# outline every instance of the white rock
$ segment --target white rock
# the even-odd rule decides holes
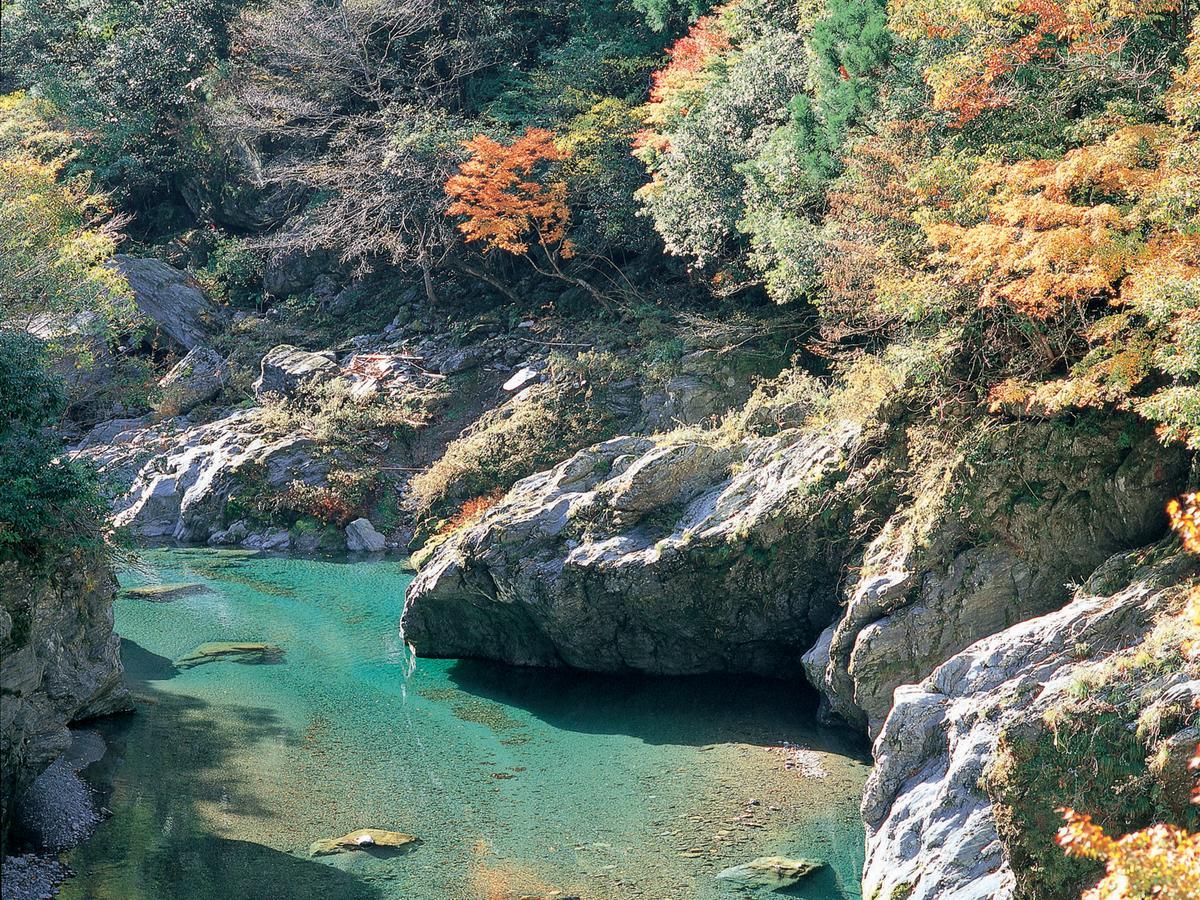
[[[365,518],[359,518],[346,525],[346,548],[352,552],[379,552],[385,549],[386,543],[385,537],[375,529],[371,522]]]
[[[537,370],[529,366],[525,366],[517,371],[504,383],[503,388],[507,392],[515,392],[540,379],[541,373]]]

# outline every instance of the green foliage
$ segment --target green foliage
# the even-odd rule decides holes
[[[63,450],[49,429],[65,408],[66,398],[60,381],[49,373],[47,355],[41,342],[26,334],[0,329],[0,563],[11,561],[32,565],[85,539],[93,539],[101,506],[94,475],[78,463],[58,458]]]
[[[685,257],[699,267],[718,265],[737,255],[740,223],[747,214],[747,176],[765,180],[779,151],[771,140],[773,133],[786,119],[788,100],[803,88],[807,74],[803,36],[785,28],[772,28],[768,33],[712,65],[712,77],[697,96],[688,101],[687,112],[661,136],[666,149],[652,154],[644,153],[654,178],[639,194],[669,252]],[[755,167],[754,160],[766,148],[767,157]]]
[[[567,156],[558,167],[567,182],[569,194],[568,200],[573,212],[573,242],[587,254],[602,255],[619,251],[643,251],[654,245],[653,233],[644,218],[638,216],[638,206],[634,195],[642,181],[641,167],[628,151],[640,124],[632,107],[621,99],[605,98],[569,121],[558,143]]]
[[[806,161],[812,176],[831,176],[841,169],[841,153],[850,127],[875,109],[883,72],[888,62],[893,42],[887,21],[887,6],[885,0],[829,0],[826,14],[813,25],[809,45],[817,63],[815,70],[815,102],[810,105],[806,97],[797,97],[792,108],[797,143],[810,149]]]
[[[110,213],[106,197],[93,192],[86,175],[66,176],[63,171],[70,154],[64,147],[68,139],[47,124],[48,106],[19,93],[0,97],[0,322],[42,323],[42,330],[59,333],[67,329],[101,332],[111,321],[127,318],[132,309],[124,279],[106,265],[115,248],[113,231],[104,224]]]
[[[94,170],[104,183],[137,200],[152,203],[158,193],[197,164],[193,154],[197,116],[205,97],[203,77],[214,61],[227,55],[227,24],[241,0],[161,0],[152,4],[135,0],[24,0],[6,5],[5,49],[13,48],[21,64],[19,74],[58,107],[72,128],[86,132],[80,163]]]
[[[643,13],[649,26],[656,31],[661,31],[682,21],[693,20],[702,14],[709,4],[706,0],[633,0],[634,7]]]
[[[212,296],[225,297],[232,305],[249,306],[261,298],[262,263],[261,255],[242,241],[233,237],[220,237],[209,252],[205,266],[197,275]]]

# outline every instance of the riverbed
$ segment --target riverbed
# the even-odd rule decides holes
[[[864,747],[844,733],[815,725],[815,700],[801,684],[720,677],[657,679],[515,669],[480,662],[414,659],[397,628],[409,575],[399,562],[256,555],[238,551],[164,549],[146,551],[120,576],[123,586],[170,584],[190,586],[164,597],[118,599],[114,613],[138,713],[94,725],[109,747],[103,759],[82,772],[112,815],[66,860],[76,873],[61,896],[99,900],[189,900],[193,898],[354,898],[386,900],[464,900],[536,896],[694,900],[739,896],[717,873],[760,856],[815,857],[827,865],[786,893],[818,900],[858,897],[864,840],[856,806],[868,771]],[[311,858],[309,844],[365,827],[402,831],[420,839],[400,853],[361,851]],[[175,664],[202,644],[219,641],[262,642],[281,649],[277,658],[219,659],[185,668]]]

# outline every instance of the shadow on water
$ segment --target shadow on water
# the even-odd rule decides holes
[[[121,638],[121,657],[126,670],[127,683],[134,687],[139,686],[149,681],[164,681],[175,677],[180,672],[172,660],[149,651],[127,638]]]
[[[125,639],[121,653],[138,710],[135,714],[95,723],[109,747],[105,756],[82,772],[114,814],[103,823],[93,837],[68,855],[68,863],[78,874],[65,885],[61,896],[72,900],[129,900],[263,898],[377,900],[381,895],[374,887],[335,867],[301,858],[264,845],[217,836],[201,809],[260,819],[265,835],[272,831],[273,810],[260,802],[235,765],[235,754],[264,743],[294,742],[296,738],[271,709],[252,706],[214,706],[155,686],[177,674],[171,662]]]
[[[629,735],[647,743],[701,746],[729,742],[769,745],[785,741],[800,742],[809,747],[867,759],[868,745],[847,730],[816,725],[818,695],[803,681],[778,681],[744,676],[712,675],[663,677],[585,673],[563,670],[515,668],[479,660],[458,660],[448,670],[449,677],[461,691],[525,710],[555,728],[582,733]]]

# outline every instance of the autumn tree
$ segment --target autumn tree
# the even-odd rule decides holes
[[[446,215],[460,217],[458,227],[468,243],[481,245],[484,253],[500,250],[523,258],[537,271],[584,289],[608,309],[611,301],[587,281],[566,272],[562,263],[575,255],[575,247],[567,236],[571,221],[566,182],[550,176],[551,165],[566,157],[555,141],[554,133],[546,129],[531,128],[508,145],[480,133],[464,144],[469,156],[445,183],[445,194],[451,201]]]
[[[1160,83],[1170,70],[1169,42],[1154,32],[1159,25],[1171,28],[1170,18],[1181,9],[1178,0],[1152,0],[1130,4],[1119,0],[1020,0],[1014,3],[967,3],[960,0],[896,0],[890,5],[890,26],[899,35],[923,45],[924,77],[932,91],[931,108],[950,114],[952,126],[962,128],[989,111],[1040,103],[1040,120],[1047,119],[1047,108],[1100,98],[1121,86],[1135,92]]]
[[[1176,83],[1164,100],[1172,118],[1166,122],[1128,124],[1117,115],[1097,125],[1098,138],[1057,158],[982,163],[967,177],[972,189],[964,200],[943,199],[936,186],[926,186],[927,200],[919,217],[931,242],[939,249],[932,258],[945,274],[968,290],[985,312],[1015,316],[1023,339],[1031,342],[1039,356],[1026,374],[1000,383],[992,392],[993,407],[1053,413],[1064,408],[1111,405],[1134,410],[1159,424],[1162,437],[1200,448],[1200,236],[1200,206],[1193,186],[1200,182],[1200,135],[1188,117],[1200,41],[1197,28],[1189,51],[1190,65],[1176,73]],[[1040,380],[1051,367],[1065,361],[1071,365],[1067,377]]]
[[[107,264],[115,250],[120,218],[114,218],[108,197],[93,190],[90,179],[83,173],[71,175],[66,171],[72,156],[69,136],[55,130],[47,123],[48,104],[17,93],[0,97],[0,326],[66,331],[65,323],[75,320],[101,332],[113,321],[128,322],[133,308],[124,279]]]

